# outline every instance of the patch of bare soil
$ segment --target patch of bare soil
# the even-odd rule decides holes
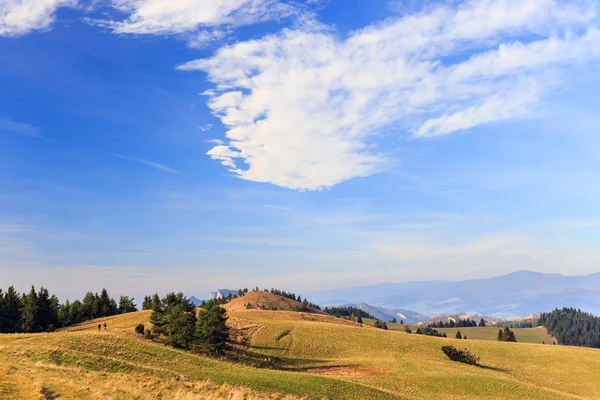
[[[303,371],[304,372],[311,374],[326,376],[340,376],[348,377],[371,376],[385,375],[386,371],[379,368],[364,366],[333,366],[319,367],[309,368]]]

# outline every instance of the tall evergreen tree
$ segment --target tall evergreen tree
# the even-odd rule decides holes
[[[58,317],[58,309],[59,303],[58,298],[54,295],[51,296],[46,288],[41,287],[36,298],[37,306],[36,322],[38,331],[54,331],[60,324]]]
[[[195,338],[196,321],[197,321],[195,312],[188,312],[183,304],[172,304],[166,312],[164,320],[166,322],[164,330],[165,330],[165,334],[164,343],[171,346],[189,349]]]
[[[148,310],[152,309],[152,297],[147,295],[148,296],[145,296],[143,301],[142,304],[142,310]]]
[[[196,332],[197,342],[196,346],[203,351],[207,351],[221,353],[223,352],[229,339],[229,327],[226,325],[227,317],[225,309],[211,302],[204,308],[200,312],[198,316],[198,320]]]
[[[457,332],[455,336],[456,339],[462,339],[462,336],[460,330],[458,331]]]
[[[0,332],[5,333],[13,333],[21,331],[21,297],[12,285],[11,285],[3,295],[0,307],[2,317],[0,317]]]
[[[118,311],[120,314],[137,311],[137,307],[135,303],[134,302],[134,298],[131,298],[131,299],[127,296],[121,296],[119,302]]]
[[[29,294],[24,294],[21,299],[21,305],[22,313],[21,326],[23,331],[29,333],[37,332],[37,294],[35,290],[34,286],[32,286]]]

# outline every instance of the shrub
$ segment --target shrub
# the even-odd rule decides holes
[[[453,346],[443,346],[442,351],[453,361],[464,363],[471,365],[479,365],[479,357],[478,357],[472,353],[468,349],[460,350],[457,349]]]
[[[145,338],[151,340],[153,339],[153,337],[152,333],[150,329],[146,329],[148,330],[145,330],[144,335]]]
[[[144,335],[145,331],[145,329],[144,324],[139,324],[135,327],[135,331],[137,334]]]

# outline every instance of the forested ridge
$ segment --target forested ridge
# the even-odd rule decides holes
[[[16,291],[12,285],[5,292],[0,288],[0,333],[24,333],[51,332],[58,328],[68,326],[96,318],[120,314],[137,310],[134,299],[127,296],[121,296],[118,304],[114,299],[110,297],[106,289],[102,289],[101,294],[88,292],[82,300],[76,300],[71,303],[68,298],[64,304],[60,304],[58,297],[52,294],[42,286],[38,291],[32,286],[29,292],[21,294]]]
[[[542,313],[539,318],[538,324],[545,327],[550,335],[555,337],[559,344],[600,348],[600,318],[593,315],[574,308],[556,309],[549,313]]]

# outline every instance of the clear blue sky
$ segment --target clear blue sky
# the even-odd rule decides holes
[[[430,279],[456,279],[491,276],[523,269],[579,275],[599,270],[600,258],[600,26],[596,0],[488,0],[474,1],[298,0],[4,0],[0,2],[0,286],[45,285],[62,297],[77,297],[105,286],[115,295],[182,290],[200,297],[217,287],[274,286],[298,292],[367,283]]]

